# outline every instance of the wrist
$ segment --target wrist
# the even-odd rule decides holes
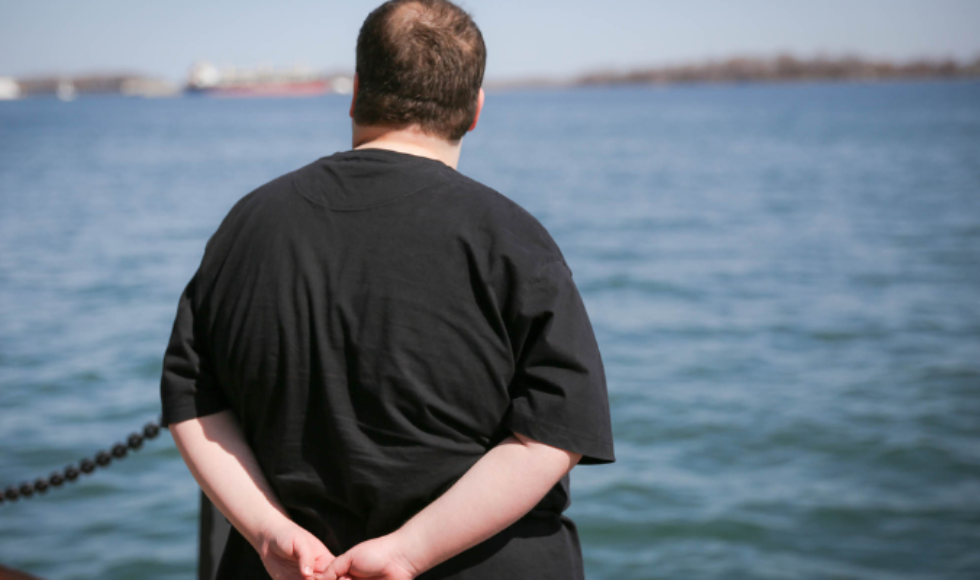
[[[240,530],[245,538],[260,555],[264,555],[268,552],[269,547],[285,528],[297,525],[291,520],[280,512],[275,511],[252,526],[247,530]]]
[[[412,574],[413,578],[433,567],[438,562],[432,562],[423,542],[409,529],[402,528],[385,536],[390,545],[392,557],[400,566]]]

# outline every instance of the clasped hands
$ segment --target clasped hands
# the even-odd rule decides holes
[[[363,542],[336,558],[317,537],[293,522],[287,520],[261,534],[257,548],[267,571],[274,580],[412,580],[420,573],[404,554],[402,543],[396,533]]]

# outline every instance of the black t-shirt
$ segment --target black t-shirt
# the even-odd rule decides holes
[[[335,555],[361,542],[393,531],[446,490],[484,454],[513,431],[553,446],[583,454],[582,464],[610,463],[614,456],[603,364],[587,314],[561,251],[543,226],[516,203],[436,160],[370,148],[333,154],[271,181],[239,200],[208,243],[202,263],[182,295],[164,365],[161,389],[164,425],[232,409],[268,480],[293,519],[319,537]],[[566,475],[527,516],[497,536],[436,567],[419,578],[568,580],[582,577],[581,555],[574,523],[561,513],[569,505],[569,479]],[[219,578],[268,578],[254,550],[233,530],[219,569]]]

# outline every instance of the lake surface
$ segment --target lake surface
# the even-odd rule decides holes
[[[574,469],[572,518],[579,524],[589,579],[980,579],[980,82],[601,89],[489,95],[480,127],[465,142],[460,170],[509,196],[537,216],[561,245],[590,313],[608,373],[618,463]],[[159,415],[158,385],[161,362],[180,292],[195,270],[207,239],[236,199],[282,173],[349,146],[348,101],[342,97],[283,100],[135,100],[104,98],[0,102],[0,488],[42,476],[110,445]],[[63,489],[0,507],[0,563],[52,579],[190,579],[196,570],[198,492],[167,431],[140,451]]]

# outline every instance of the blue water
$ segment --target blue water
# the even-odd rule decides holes
[[[538,216],[561,245],[586,302],[606,364],[619,462],[574,469],[572,517],[579,523],[589,579],[716,578],[980,579],[980,83],[939,83],[641,88],[490,94],[480,128],[465,140],[461,171],[503,192]],[[178,296],[200,260],[205,242],[234,201],[261,183],[349,145],[348,101],[340,97],[287,100],[131,100],[105,97],[63,103],[48,99],[0,103],[0,486],[32,480],[108,446],[159,415],[158,375]],[[139,452],[66,488],[0,507],[0,563],[52,579],[188,579],[196,570],[197,489],[166,432]]]

